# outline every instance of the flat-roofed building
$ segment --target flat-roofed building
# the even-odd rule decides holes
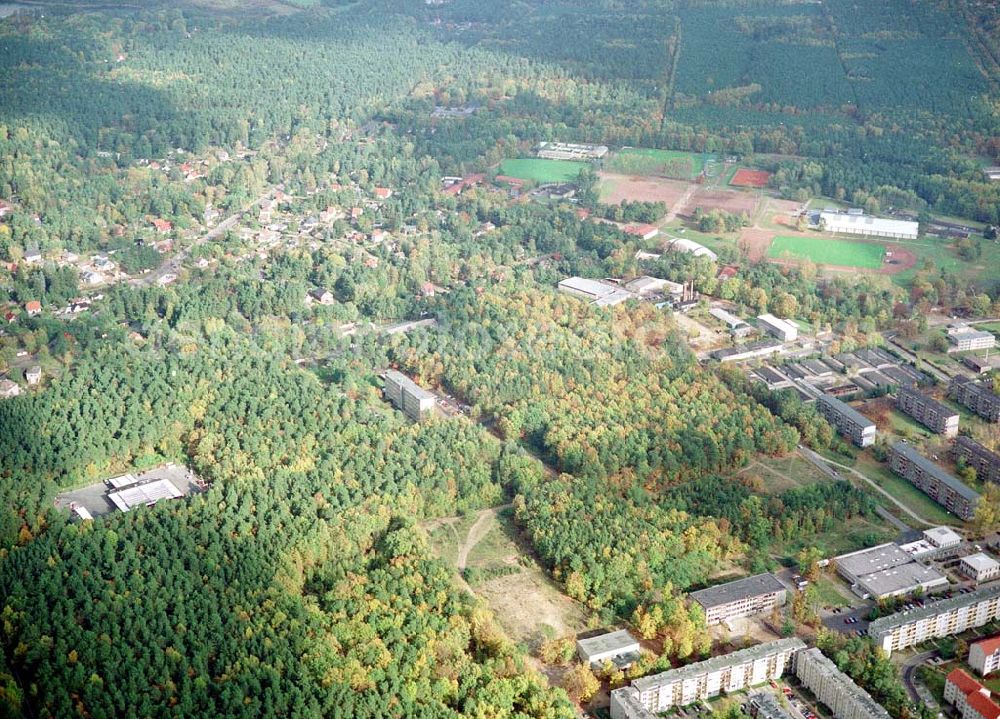
[[[838,212],[830,210],[819,213],[819,220],[824,226],[826,231],[833,233],[883,237],[898,239],[917,239],[919,227],[917,222],[879,218],[865,215],[858,211]]]
[[[815,695],[818,700],[829,708],[836,719],[889,719],[889,713],[864,690],[838,668],[834,662],[827,657],[816,647],[798,652],[794,660],[796,677]]]
[[[636,294],[641,297],[646,297],[659,294],[670,296],[681,296],[684,292],[684,285],[664,279],[650,276],[642,276],[632,280],[625,284],[625,289]]]
[[[433,394],[422,388],[412,380],[396,370],[388,370],[385,374],[383,389],[385,397],[412,419],[419,421],[431,413],[435,405],[435,398]]]
[[[794,655],[805,648],[805,644],[798,638],[786,638],[758,645],[664,672],[634,680],[630,686],[612,691],[612,719],[635,719],[641,715],[624,713],[626,701],[648,712],[662,712],[674,707],[684,706],[725,693],[733,693],[779,678],[791,668]]]
[[[879,601],[890,598],[911,595],[918,591],[928,593],[950,585],[947,577],[933,568],[912,561],[896,567],[873,572],[862,577],[852,588],[861,598],[870,598]]]
[[[969,665],[982,676],[986,676],[1000,669],[1000,634],[974,643],[970,647],[968,658]]]
[[[561,160],[596,160],[605,157],[609,151],[608,146],[557,142],[541,142],[537,154],[538,158]]]
[[[889,615],[875,620],[869,624],[868,634],[887,654],[920,644],[931,639],[954,635],[982,626],[1000,617],[1000,584],[978,589],[970,593],[957,595],[951,598],[928,602],[922,607]]]
[[[863,577],[870,574],[906,564],[913,561],[911,556],[903,551],[893,542],[884,544],[838,556],[832,560],[837,572],[850,584],[855,584]]]
[[[584,299],[596,306],[613,306],[635,297],[633,293],[617,285],[597,280],[577,277],[570,277],[558,282],[558,290]]]
[[[732,619],[756,615],[769,611],[775,607],[784,605],[787,597],[787,589],[773,574],[763,573],[710,587],[690,593],[689,598],[701,606],[705,612],[707,624],[711,626]]]
[[[729,363],[742,362],[760,358],[774,356],[784,352],[783,343],[772,340],[765,340],[738,347],[727,348],[714,351],[709,355],[721,363]]]
[[[164,499],[175,499],[185,496],[169,479],[160,479],[144,483],[131,485],[108,493],[107,497],[120,511],[127,512],[138,506],[151,506]]]
[[[620,668],[628,668],[640,655],[640,643],[626,630],[618,630],[577,641],[577,653],[581,660],[591,665],[601,665],[606,661],[610,661]]]
[[[890,448],[889,465],[892,470],[905,478],[930,497],[960,518],[967,521],[973,518],[980,495],[946,472],[936,464],[920,455],[911,444],[900,441]]]
[[[1000,577],[1000,563],[985,553],[979,552],[962,558],[960,564],[960,569],[962,573],[980,583],[987,582]]]
[[[765,691],[759,691],[750,695],[747,702],[747,712],[752,719],[793,719],[792,715],[786,710],[779,699],[775,694]]]
[[[950,672],[946,678],[944,693],[944,698],[947,703],[953,705],[962,719],[998,719],[1000,715],[1000,706],[993,697],[992,692],[959,667]]]
[[[798,326],[791,322],[777,317],[769,313],[765,313],[757,317],[758,326],[764,331],[780,339],[784,342],[794,341],[798,336]]]
[[[981,444],[969,437],[958,436],[952,448],[952,452],[956,460],[960,459],[975,469],[977,479],[987,482],[1000,484],[1000,454],[991,451]]]
[[[942,549],[952,548],[960,545],[962,541],[962,536],[949,527],[943,526],[926,529],[922,533],[925,539],[936,547]]]
[[[949,341],[953,346],[951,351],[969,351],[991,349],[996,346],[996,337],[991,332],[978,330],[965,324],[949,325],[947,336]]]
[[[896,398],[896,407],[936,433],[951,437],[957,436],[959,427],[959,413],[917,390],[910,387],[899,387]]]
[[[959,375],[952,379],[949,385],[949,396],[956,401],[965,406],[987,421],[995,423],[1000,422],[1000,396],[987,384],[975,381],[965,376]]]
[[[924,530],[922,539],[899,545],[900,549],[916,559],[925,560],[956,553],[962,544],[962,537],[951,529],[943,526]]]
[[[634,686],[626,686],[610,691],[610,714],[612,719],[657,719],[657,714],[643,706],[639,692]]]
[[[856,446],[867,447],[874,443],[877,432],[876,424],[846,403],[834,397],[824,394],[817,401],[817,407],[822,415],[844,436],[850,439]]]
[[[736,338],[743,338],[754,332],[754,328],[742,319],[721,308],[713,308],[708,311],[710,315],[726,324],[731,335]]]

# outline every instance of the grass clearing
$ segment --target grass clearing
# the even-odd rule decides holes
[[[858,460],[856,469],[873,481],[898,501],[907,506],[921,518],[931,523],[955,525],[960,524],[961,520],[948,512],[920,490],[906,480],[893,474],[887,466],[866,455],[861,455]]]
[[[676,179],[691,180],[701,174],[705,165],[705,157],[699,153],[639,148],[626,148],[615,153],[605,161],[605,167],[608,171],[628,175],[650,176],[654,175]]]
[[[785,236],[777,236],[772,242],[767,256],[776,259],[785,259],[810,260],[816,264],[855,267],[866,269],[881,269],[886,249],[881,245],[863,242],[858,242],[828,238],[809,238]]]
[[[844,594],[838,587],[836,581],[826,576],[822,576],[815,583],[815,587],[820,600],[825,607],[846,607],[851,606],[851,602],[846,598]]]
[[[833,481],[830,477],[796,453],[792,453],[783,458],[761,457],[743,471],[747,473],[754,473],[761,477],[764,493],[770,495],[779,494],[788,490],[809,486],[818,483],[825,483]]]
[[[537,158],[505,159],[500,166],[498,174],[543,184],[552,183],[570,182],[576,180],[579,174],[590,165],[584,162],[542,159]]]
[[[803,548],[816,547],[821,551],[824,557],[830,557],[886,542],[894,538],[897,532],[878,517],[872,520],[861,517],[853,517],[839,523],[834,531],[812,536],[804,539],[793,537],[774,545],[772,550],[775,555],[782,558],[787,562],[794,562],[796,556]]]

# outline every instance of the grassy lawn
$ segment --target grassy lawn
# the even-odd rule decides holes
[[[764,492],[768,494],[779,494],[787,490],[803,487],[818,483],[827,483],[834,480],[796,453],[792,453],[782,458],[760,457],[758,461],[765,471],[762,471],[760,466],[753,465],[744,472],[759,474],[764,484]]]
[[[897,500],[908,507],[924,520],[934,523],[949,524],[958,524],[962,521],[951,514],[906,480],[893,474],[887,467],[866,455],[859,457],[856,469],[872,480]]]
[[[821,551],[824,557],[831,557],[891,540],[898,533],[879,517],[872,520],[861,517],[853,517],[838,524],[836,530],[806,538],[789,538],[772,548],[772,552],[777,556],[793,563],[798,552],[804,548],[815,547]]]
[[[606,170],[620,174],[645,176],[650,175],[662,176],[675,179],[690,180],[698,176],[704,168],[704,156],[697,153],[641,148],[627,148],[613,154],[604,164]]]
[[[833,579],[823,576],[815,583],[815,587],[820,600],[825,607],[842,607],[851,606],[851,604],[837,586]]]
[[[950,240],[924,237],[914,241],[907,241],[901,244],[915,252],[921,261],[928,258],[933,264],[935,274],[942,270],[980,279],[1000,279],[1000,244],[986,240],[982,241],[982,254],[980,258],[970,261],[962,259],[953,248]],[[917,267],[893,276],[894,280],[908,282],[912,279],[921,263],[919,261]]]
[[[978,329],[991,332],[995,334],[1000,334],[1000,322],[993,322],[989,323],[978,324],[975,326],[977,330]]]
[[[789,257],[797,259],[808,259],[818,264],[858,267],[868,269],[878,269],[882,266],[885,249],[880,245],[824,238],[808,238],[780,236],[774,238],[768,253],[770,257],[779,259]]]
[[[589,166],[584,162],[528,158],[504,160],[500,165],[499,174],[533,182],[544,183],[552,183],[567,182],[575,180],[583,169]]]

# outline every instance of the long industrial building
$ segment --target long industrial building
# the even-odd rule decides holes
[[[964,460],[967,464],[975,469],[977,478],[982,481],[1000,484],[1000,454],[991,451],[977,441],[965,436],[958,436],[951,450],[955,458]]]
[[[779,678],[791,667],[794,655],[805,648],[805,644],[798,638],[786,638],[758,645],[658,674],[637,679],[629,686],[614,690],[611,694],[611,719],[639,719],[676,707],[684,706],[722,694],[736,692]]]
[[[903,386],[898,390],[896,400],[896,407],[936,433],[951,437],[957,436],[959,427],[959,413],[913,388]]]
[[[710,626],[722,623],[728,620],[760,614],[785,604],[787,596],[787,588],[772,574],[764,573],[714,586],[690,593],[689,598],[705,609],[706,623]]]
[[[825,394],[817,400],[817,407],[821,414],[844,436],[850,439],[856,446],[867,447],[874,443],[877,431],[876,424],[846,403],[834,397]]]
[[[890,719],[888,712],[860,687],[816,647],[798,653],[794,660],[796,677],[815,695],[818,700],[829,708],[836,719]]]
[[[917,239],[920,226],[917,222],[879,218],[865,215],[859,211],[838,212],[830,210],[820,212],[820,220],[825,227],[826,231],[834,233],[882,237],[898,239]]]
[[[418,421],[423,418],[433,410],[435,403],[435,398],[433,394],[425,390],[403,374],[395,370],[389,370],[385,373],[384,384],[384,395],[399,409],[413,419]]]
[[[960,594],[950,598],[927,603],[922,607],[879,618],[869,624],[868,634],[887,654],[926,642],[931,639],[954,635],[982,626],[993,620],[1000,618],[1000,584],[979,589],[967,594]]]
[[[973,518],[980,495],[946,472],[933,462],[920,455],[913,446],[900,440],[890,448],[889,465],[892,470],[909,481],[930,497],[960,518],[967,521]]]
[[[757,321],[762,330],[778,338],[784,342],[794,341],[798,336],[798,326],[791,322],[777,317],[772,314],[766,313],[757,317]]]
[[[586,300],[596,306],[613,306],[637,297],[633,293],[617,285],[597,280],[578,277],[570,277],[558,282],[558,290]]]
[[[949,396],[956,401],[967,407],[984,419],[990,422],[996,423],[1000,422],[1000,396],[987,385],[973,380],[965,376],[959,375],[952,379],[949,385]]]
[[[837,571],[850,584],[853,591],[862,598],[872,598],[878,600],[907,595],[918,591],[929,592],[948,585],[948,579],[935,569],[917,563],[910,554],[892,542],[840,556],[832,559]]]

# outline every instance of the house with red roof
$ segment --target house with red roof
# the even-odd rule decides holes
[[[25,303],[25,310],[29,316],[35,316],[41,313],[42,309],[41,303],[37,300],[32,300]]]
[[[945,701],[953,705],[963,719],[1000,719],[1000,705],[994,699],[991,691],[976,680],[962,669],[955,669],[947,676],[945,685],[944,696]]]
[[[970,647],[968,662],[971,667],[984,677],[1000,669],[1000,634],[990,638],[973,643]]]
[[[376,187],[373,192],[378,199],[385,200],[389,199],[392,196],[393,192],[391,189],[382,187]]]
[[[659,230],[656,226],[648,224],[631,224],[626,226],[622,229],[628,234],[639,237],[644,240],[648,240],[654,238],[659,234]]]
[[[738,273],[738,268],[733,265],[726,265],[720,269],[717,275],[717,279],[724,281],[725,280],[731,279],[736,277]]]
[[[156,218],[152,222],[156,230],[161,233],[166,233],[172,231],[172,223],[168,221],[164,220],[160,218]]]

